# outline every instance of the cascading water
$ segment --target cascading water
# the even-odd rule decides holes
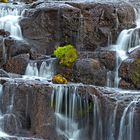
[[[136,104],[140,101],[135,100],[133,101],[131,101],[125,109],[122,116],[120,124],[120,128],[119,133],[118,140],[134,140],[134,115]]]
[[[135,117],[135,108],[137,103],[140,103],[136,95],[132,101],[126,102],[126,106],[120,105],[126,101],[121,99],[121,98],[110,106],[107,106],[112,102],[108,103],[110,102],[105,103],[105,102],[102,98],[95,95],[88,96],[84,96],[84,98],[79,92],[79,86],[77,85],[54,85],[54,91],[52,95],[52,107],[53,107],[55,111],[56,121],[56,130],[60,139],[71,140],[135,140],[133,132],[134,132],[135,128],[134,123]],[[123,111],[122,116],[118,115],[122,112],[120,112],[120,108],[124,110],[121,111]],[[131,94],[139,95],[140,93],[140,92],[132,93]],[[124,92],[120,92],[120,94],[124,95],[126,93]],[[120,119],[118,119],[118,116],[120,116]]]
[[[0,109],[0,138],[3,137],[7,137],[8,135],[7,134],[3,132],[2,127],[3,129],[3,118],[1,110],[1,107]],[[3,93],[2,89],[3,87],[0,83],[0,100],[1,102],[2,91]]]
[[[40,67],[39,67],[37,62],[35,61],[30,61],[27,66],[25,73],[25,75],[27,75],[27,76],[25,76],[23,76],[27,78],[27,77],[28,76],[29,79],[29,77],[33,78],[31,77],[40,77],[44,78],[48,80],[51,80],[53,76],[55,71],[54,69],[55,65],[55,60],[57,59],[52,59],[54,58],[42,61]]]
[[[56,120],[56,130],[59,136],[63,137],[66,140],[84,140],[85,138],[85,123],[86,125],[88,120],[82,122],[82,125],[80,122],[81,117],[87,113],[86,111],[88,110],[88,101],[83,101],[81,96],[78,93],[77,87],[76,85],[70,86],[62,86],[64,85],[56,86],[55,84],[54,89],[54,91],[52,97],[52,105],[55,110]]]
[[[137,9],[134,9],[136,14],[136,27],[131,29],[125,30],[122,31],[119,36],[117,40],[116,46],[115,44],[114,46],[116,53],[116,65],[115,74],[114,87],[118,87],[119,81],[120,79],[118,74],[118,70],[122,61],[128,57],[128,53],[136,48],[140,47],[140,38],[138,32],[138,31],[140,27],[140,9],[136,10]]]
[[[20,26],[19,26],[18,22],[21,12],[20,10],[16,8],[8,7],[2,5],[2,7],[0,4],[0,29],[4,29],[6,31],[10,32],[10,36],[17,39],[21,40],[22,38],[22,34]]]

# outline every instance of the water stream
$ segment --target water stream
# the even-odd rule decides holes
[[[133,131],[134,127],[135,112],[136,104],[140,102],[137,98],[131,101],[123,108],[123,112],[121,117],[119,121],[119,128],[115,127],[117,122],[118,124],[117,115],[119,108],[119,102],[117,102],[111,106],[111,108],[106,109],[106,102],[101,98],[94,95],[88,94],[92,99],[86,96],[82,96],[79,91],[79,87],[84,85],[74,84],[69,85],[53,85],[52,102],[52,106],[54,110],[55,114],[56,122],[56,130],[60,138],[64,140],[134,140],[134,135]],[[132,29],[127,30],[123,30],[120,34],[114,47],[116,51],[116,58],[115,81],[114,86],[118,87],[119,80],[118,71],[120,65],[122,61],[128,57],[127,54],[135,48],[140,47],[139,35],[137,31],[140,27],[140,11],[137,9],[136,14],[137,20],[136,18],[137,27]],[[22,77],[26,79],[31,78],[36,79],[40,78],[51,81],[53,76],[55,73],[55,59],[46,59],[42,61],[30,61],[26,68],[25,75]],[[22,35],[20,27],[18,24],[18,20],[20,16],[20,12],[16,9],[6,8],[0,8],[0,28],[10,32],[12,37],[18,39],[22,39]],[[11,118],[14,124],[14,128],[18,133],[18,127],[20,127],[20,124],[16,118],[16,116],[12,113],[14,98],[15,93],[13,88],[13,93],[11,96],[11,103],[7,106],[7,110],[6,114],[2,114],[1,106],[0,109],[0,138],[11,139],[9,138],[14,137],[5,133],[4,127],[4,123],[9,123]],[[2,102],[1,96],[3,95],[2,85],[0,85],[0,102]],[[112,85],[110,78],[107,78],[107,84],[110,88]],[[28,138],[14,136],[19,140],[28,140]],[[84,27],[84,20],[81,14],[81,21],[80,25]],[[79,34],[79,38],[82,42],[83,45],[83,40]],[[82,30],[78,32],[84,36]],[[3,57],[6,59],[5,53],[4,53]],[[110,72],[108,72],[108,76],[110,76]],[[28,103],[26,106],[28,109]],[[4,122],[4,118],[8,118],[5,120]],[[35,138],[29,138],[30,140]],[[4,51],[5,48],[3,48],[3,53]],[[27,95],[27,100],[29,100],[28,97]]]
[[[124,59],[128,58],[128,54],[136,48],[140,47],[140,39],[138,31],[140,28],[140,9],[136,10],[137,9],[133,9],[135,10],[136,18],[136,27],[131,29],[126,30],[126,29],[122,31],[118,37],[116,44],[112,46],[115,48],[116,54],[116,63],[115,74],[114,87],[118,88],[119,82],[120,80],[118,72],[120,66],[123,60],[126,60]],[[110,86],[110,83],[108,83],[109,85],[107,86]]]
[[[10,36],[16,39],[21,40],[22,40],[22,34],[21,29],[18,23],[18,21],[21,15],[21,10],[17,9],[18,8],[14,8],[7,6],[3,6],[3,5],[1,6],[0,4],[0,29],[4,29],[6,31],[10,32]]]
[[[54,58],[50,58],[45,60],[39,61],[30,61],[27,66],[26,68],[25,75],[22,77],[27,78],[32,78],[30,79],[34,78],[32,79],[36,78],[40,78],[39,77],[43,79],[43,78],[47,80],[52,80],[53,75],[54,77],[55,71],[55,67],[56,59]]]

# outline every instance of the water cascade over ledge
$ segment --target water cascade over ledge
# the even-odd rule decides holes
[[[15,38],[16,39],[22,40],[22,33],[19,23],[18,25],[18,21],[21,15],[21,9],[17,8],[13,8],[11,5],[11,8],[9,3],[9,6],[1,5],[0,6],[0,29],[4,29],[4,30],[9,32],[11,37]]]
[[[135,10],[136,20],[136,27],[131,29],[126,29],[122,31],[118,37],[116,44],[112,46],[115,48],[116,54],[116,63],[115,74],[114,87],[118,88],[119,82],[120,81],[119,74],[118,75],[119,68],[123,60],[126,60],[124,59],[128,58],[128,54],[134,50],[135,49],[140,47],[140,40],[139,42],[140,38],[139,36],[140,22],[140,9],[133,9]],[[108,86],[112,85],[109,82],[108,81]],[[110,75],[111,74],[107,75],[110,76]]]
[[[52,54],[48,58],[47,54],[41,54],[41,52],[48,53],[54,49],[56,44],[58,45],[77,40],[78,42],[74,43],[78,49],[85,51],[85,46],[90,48],[93,44],[90,44],[90,37],[98,44],[99,36],[94,40],[90,35],[92,34],[92,20],[100,20],[101,28],[94,30],[99,30],[100,35],[106,33],[106,26],[104,29],[104,21],[103,17],[107,18],[107,23],[109,24],[108,18],[112,15],[106,15],[106,6],[111,4],[103,4],[96,0],[97,3],[89,3],[78,5],[78,3],[72,3],[58,2],[45,2],[33,3],[25,13],[23,20],[20,25],[23,27],[23,35],[28,42],[30,46],[19,45],[19,48],[14,44],[10,49],[12,48],[13,53],[9,58],[6,53],[6,52],[10,51],[6,48],[5,37],[2,37],[3,41],[2,48],[2,58],[4,63],[0,70],[0,139],[5,140],[139,140],[140,136],[140,122],[139,118],[140,110],[140,91],[128,90],[123,90],[118,88],[120,78],[118,73],[121,63],[129,56],[127,55],[140,46],[139,32],[140,24],[140,10],[135,10],[136,18],[136,27],[128,26],[127,29],[122,30],[116,42],[116,44],[111,46],[111,49],[116,52],[116,63],[114,83],[112,84],[110,78],[104,80],[107,84],[108,87],[100,87],[92,85],[79,83],[71,83],[75,80],[72,73],[75,65],[73,63],[73,69],[62,67],[65,69],[57,70],[58,61]],[[21,16],[21,11],[16,8],[11,8],[3,5],[0,8],[0,28],[10,32],[10,36],[18,41],[23,40],[21,29],[18,23],[18,21]],[[77,77],[82,75],[78,74],[82,71],[86,71],[89,76],[87,79],[85,78],[82,82],[88,81],[93,76],[92,74],[97,72],[96,76],[92,79],[96,81],[103,73],[100,73],[103,67],[105,75],[108,70],[105,66],[96,59],[94,58],[84,62],[84,70],[79,68],[76,74]],[[72,80],[66,84],[54,84],[52,80],[53,76],[59,72],[67,76],[72,76]],[[113,15],[116,18],[117,12],[119,8],[119,4],[115,7],[113,2]],[[15,74],[12,65],[13,62],[16,70],[18,71],[16,77],[12,76]],[[113,41],[110,32],[108,39],[108,44]],[[61,22],[57,24],[58,31],[51,29],[56,27],[57,22]],[[108,71],[107,77],[110,77],[112,71]],[[98,13],[98,8],[101,12],[100,19]],[[44,42],[40,45],[38,42],[43,40]],[[31,28],[31,32],[27,32],[29,28]],[[104,56],[98,59],[104,60]],[[94,72],[89,75],[90,70]],[[129,5],[129,9],[134,8]],[[92,54],[96,56],[101,54]],[[115,26],[119,26],[117,22]],[[85,41],[89,42],[85,45]],[[24,66],[20,66],[22,62]],[[114,84],[115,88],[111,88]],[[105,9],[102,13],[102,8]],[[118,21],[118,17],[115,21],[120,22]],[[80,26],[77,30],[77,25]],[[98,85],[98,80],[95,85]],[[123,14],[129,14],[124,12]],[[35,40],[36,44],[33,43]],[[70,73],[65,73],[67,71]]]

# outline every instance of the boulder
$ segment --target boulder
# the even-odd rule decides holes
[[[11,58],[6,62],[7,63],[3,65],[3,69],[7,71],[8,72],[12,73],[21,74],[21,75],[25,74],[25,72],[27,65],[29,61],[29,54],[20,54],[22,55],[18,55]]]
[[[72,70],[73,76],[74,81],[77,82],[81,82],[87,84],[92,84],[100,86],[102,86],[106,85],[106,75],[107,71],[103,65],[99,62],[100,61],[96,59],[92,59],[88,58],[90,59],[86,58],[88,59],[78,59],[75,63]]]
[[[5,29],[0,29],[0,36],[7,37],[11,34],[9,32],[4,30]]]
[[[134,88],[136,89],[140,89],[140,49],[138,48],[136,49],[130,53],[128,58],[122,62],[122,63],[119,69],[119,75],[122,79],[123,80],[127,83],[129,83],[130,85],[134,85],[129,87],[127,85],[126,88],[136,87]],[[122,81],[120,85],[121,87],[123,86]]]
[[[38,52],[45,54],[51,54],[55,48],[55,46],[69,44],[76,46],[77,50],[84,50],[93,51],[99,47],[104,47],[108,46],[108,42],[112,43],[116,40],[118,35],[123,29],[127,29],[135,26],[135,14],[134,10],[132,6],[126,3],[120,2],[122,3],[88,3],[84,2],[80,3],[72,2],[62,2],[60,3],[56,2],[52,3],[46,2],[38,2],[32,5],[32,7],[24,11],[23,17],[20,21],[21,26],[24,38],[32,44],[36,48]]]
[[[38,81],[30,81],[18,80],[16,81],[8,81],[4,83],[3,88],[3,93],[2,98],[3,102],[2,107],[2,111],[5,115],[3,116],[8,116],[9,114],[9,118],[5,117],[4,125],[5,127],[4,131],[10,134],[26,137],[36,137],[46,139],[55,140],[56,138],[55,123],[53,110],[50,105],[51,105],[51,100],[52,88],[47,84],[42,84]],[[9,124],[5,122],[13,122]],[[13,127],[14,129],[9,129]],[[15,117],[13,119],[12,115],[13,116]],[[16,127],[14,126],[16,123]]]
[[[25,11],[23,15],[24,16],[23,19],[21,19],[20,23],[22,30],[24,38],[34,45],[34,49],[35,47],[39,53],[40,52],[43,54],[51,54],[55,48],[56,45],[57,47],[60,43],[60,41],[58,40],[62,39],[61,34],[62,29],[60,27],[60,19],[63,14],[61,14],[61,11],[66,11],[67,13],[71,13],[71,14],[76,12],[77,14],[77,9],[71,6],[64,4],[59,3],[55,4],[51,3],[45,3],[41,4],[36,6],[38,7],[26,10]],[[69,16],[68,17],[69,19]]]

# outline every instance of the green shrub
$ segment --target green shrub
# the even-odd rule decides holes
[[[60,64],[67,67],[71,67],[74,62],[76,61],[77,57],[77,52],[75,48],[71,45],[66,45],[62,47],[56,47],[58,48],[54,51],[54,55],[59,59],[59,64]]]

